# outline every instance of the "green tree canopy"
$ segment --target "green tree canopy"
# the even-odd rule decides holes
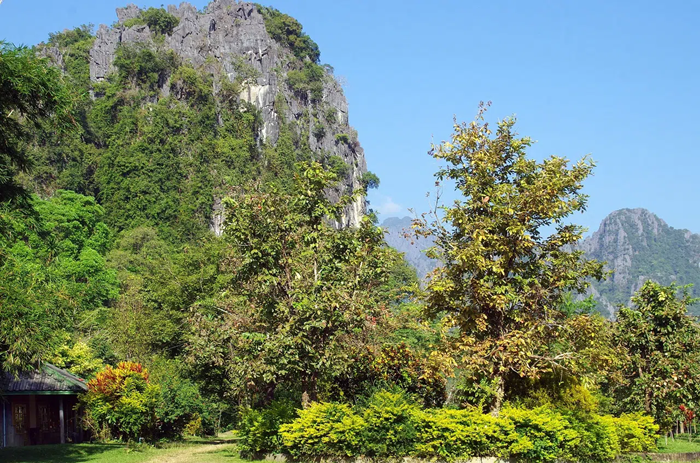
[[[252,394],[272,398],[277,386],[299,387],[313,400],[317,396],[319,382],[342,372],[352,363],[387,311],[379,299],[392,255],[384,244],[382,230],[365,220],[359,228],[338,230],[331,227],[328,220],[337,219],[349,197],[333,205],[323,193],[337,180],[333,173],[325,171],[319,163],[300,164],[295,193],[286,195],[255,190],[228,199],[225,235],[228,249],[222,268],[232,275],[232,280],[220,297],[211,303],[198,305],[190,347],[191,360],[206,374],[219,374],[217,381],[230,385],[230,392],[239,396]]]
[[[59,190],[54,197],[46,201],[35,198],[29,205],[37,210],[37,222],[28,222],[19,217],[9,223],[12,232],[7,238],[0,237],[0,300],[2,304],[2,316],[0,320],[0,362],[4,370],[14,372],[34,366],[52,352],[57,341],[63,342],[63,331],[76,332],[89,330],[96,313],[117,296],[118,286],[115,272],[107,268],[105,256],[110,244],[110,231],[102,221],[104,212],[94,199],[68,191]]]
[[[608,384],[618,407],[623,411],[641,411],[651,414],[664,430],[668,430],[679,415],[679,408],[682,404],[694,411],[700,403],[700,330],[695,319],[687,314],[687,307],[692,301],[684,287],[680,298],[677,294],[679,289],[676,285],[664,286],[648,280],[632,299],[633,308],[622,307],[619,312],[614,336],[621,350],[620,356],[622,364],[621,374]]]
[[[62,79],[60,70],[49,65],[48,59],[38,57],[32,49],[13,46],[0,41],[0,202],[1,203],[22,197],[27,198],[27,192],[17,183],[16,174],[29,170],[30,164],[24,145],[30,137],[28,126],[38,126],[51,117],[56,123],[57,129],[69,122],[68,116],[71,106],[71,99]]]

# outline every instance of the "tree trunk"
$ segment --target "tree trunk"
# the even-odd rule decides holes
[[[266,406],[273,402],[275,398],[276,387],[276,383],[270,383],[266,386],[265,391],[265,395],[263,399],[263,406]]]
[[[500,410],[502,406],[505,394],[504,385],[504,380],[502,376],[498,374],[493,380],[494,388],[495,392],[494,397],[490,406],[490,412],[492,416],[499,416]]]
[[[651,414],[651,390],[648,386],[645,390],[644,407],[647,414]],[[638,376],[641,381],[644,377],[644,372],[641,365],[638,368]]]
[[[304,380],[303,379],[302,386],[303,391],[302,398],[303,401],[314,402],[318,401],[318,372],[313,372],[313,373]]]

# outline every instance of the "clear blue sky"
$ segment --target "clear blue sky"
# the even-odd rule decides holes
[[[503,0],[490,1],[338,0],[280,1],[271,5],[297,18],[322,50],[321,60],[335,66],[336,75],[344,77],[350,108],[350,121],[358,130],[370,169],[381,178],[381,188],[369,197],[384,217],[406,214],[408,206],[423,211],[429,206],[424,193],[433,190],[435,163],[427,154],[431,141],[439,142],[451,135],[453,114],[460,120],[472,120],[479,100],[492,100],[491,120],[516,114],[520,133],[539,141],[530,153],[539,158],[553,154],[575,159],[590,153],[598,165],[585,190],[590,196],[589,211],[575,220],[593,230],[610,211],[625,207],[648,208],[675,227],[700,232],[700,186],[697,178],[700,165],[700,93],[698,85],[700,30],[697,26],[700,3],[684,1],[541,1]],[[0,6],[0,39],[32,45],[46,39],[49,33],[85,23],[110,24],[116,20],[115,8],[127,2],[113,0],[4,0]],[[161,1],[141,1],[138,6],[161,6]],[[194,6],[203,7],[207,0],[194,0]]]

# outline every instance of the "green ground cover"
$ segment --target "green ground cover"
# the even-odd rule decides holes
[[[244,461],[240,458],[237,447],[233,440],[226,437],[215,439],[190,439],[180,443],[169,444],[160,448],[144,445],[131,445],[130,449],[123,444],[82,444],[37,446],[17,448],[0,449],[0,461],[7,463],[23,463],[27,462],[46,463],[90,462],[95,463],[187,463],[191,462],[204,463],[240,463]]]
[[[95,463],[187,463],[191,462],[204,463],[257,463],[240,458],[239,451],[231,435],[223,435],[219,438],[197,439],[189,439],[181,443],[172,443],[160,448],[144,445],[132,445],[128,450],[125,444],[89,444],[53,445],[0,449],[0,461],[8,463],[23,463],[27,462],[48,463],[88,462]],[[666,443],[662,437],[658,442],[659,453],[693,453],[700,452],[700,437],[693,437],[690,442],[686,436],[680,436]]]
[[[659,439],[658,448],[658,453],[700,453],[700,436],[693,435],[691,440],[689,440],[687,435],[680,435],[673,439],[668,439],[666,444],[666,439],[662,438]]]

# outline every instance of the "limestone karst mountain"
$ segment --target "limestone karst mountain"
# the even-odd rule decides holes
[[[633,293],[639,289],[645,281],[650,279],[663,284],[676,283],[680,285],[693,284],[691,294],[700,295],[700,235],[671,227],[656,215],[644,209],[622,209],[612,213],[603,220],[598,230],[584,240],[581,246],[588,256],[607,262],[607,268],[613,272],[608,280],[594,283],[591,292],[599,303],[601,311],[611,316],[615,314],[615,305],[620,304],[628,304]]]
[[[208,228],[220,234],[222,222],[220,199],[233,189],[254,181],[283,184],[291,175],[295,161],[316,159],[337,172],[342,181],[339,187],[327,193],[333,198],[362,189],[367,164],[355,130],[349,125],[347,101],[330,65],[321,65],[319,48],[294,19],[274,9],[236,0],[214,0],[200,12],[190,4],[143,10],[132,4],[117,10],[117,20],[112,26],[100,25],[95,34],[86,27],[54,34],[36,49],[64,70],[70,82],[86,96],[80,101],[82,133],[80,139],[58,143],[49,134],[38,134],[34,157],[37,168],[34,178],[27,180],[41,196],[49,196],[57,189],[70,189],[97,197],[106,208],[109,225],[120,231],[144,223],[173,228],[178,235],[195,235]],[[359,198],[347,207],[339,226],[356,226],[365,211],[365,198]]]

